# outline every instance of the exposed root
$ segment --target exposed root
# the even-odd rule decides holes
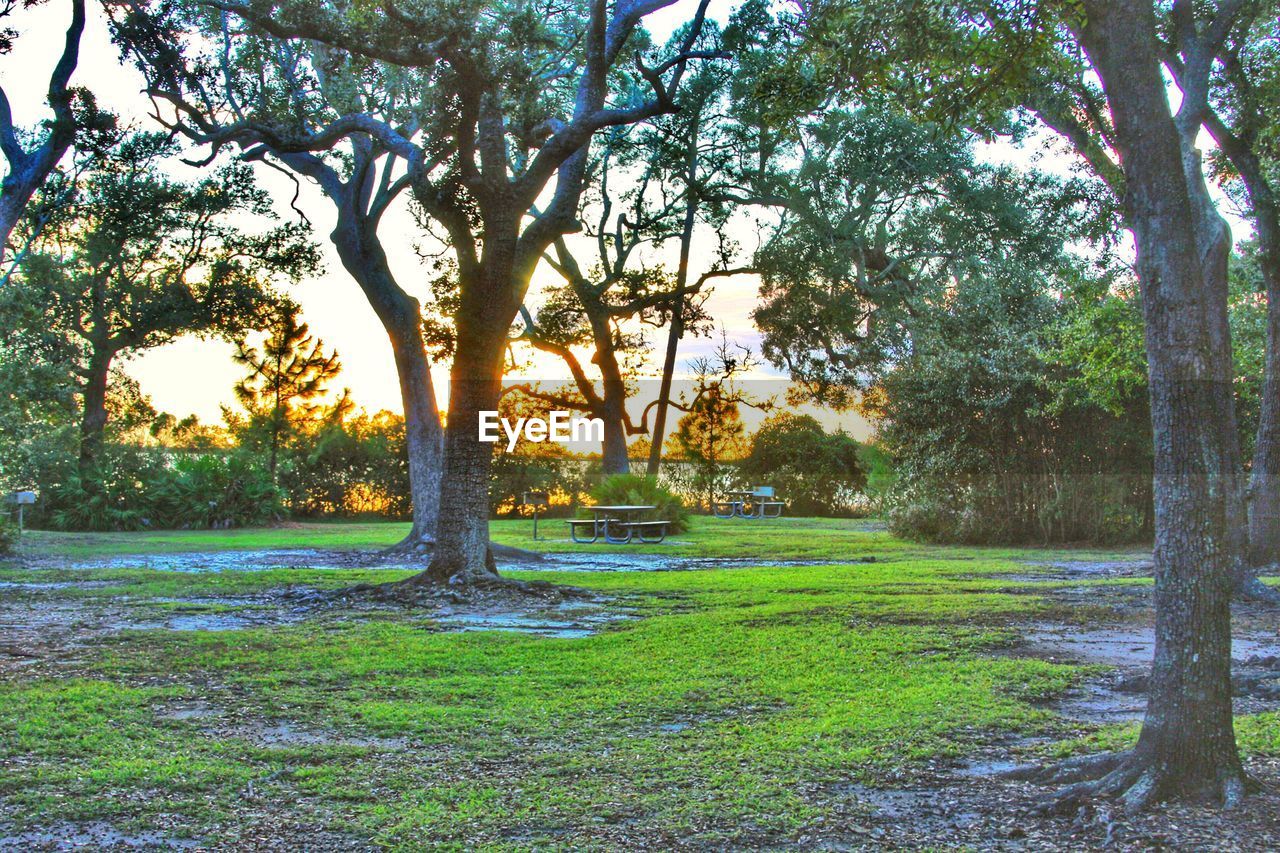
[[[428,557],[433,552],[435,542],[433,538],[419,534],[415,530],[411,532],[399,542],[379,552],[379,556],[388,557],[421,556]]]
[[[594,600],[598,596],[590,590],[542,581],[528,581],[502,577],[495,574],[457,575],[444,581],[432,578],[426,571],[398,581],[379,583],[364,583],[328,591],[309,590],[304,597],[309,599],[348,603],[359,600],[403,605],[472,604],[497,604],[503,602],[524,605],[531,600],[547,603],[558,603],[577,600]]]
[[[425,561],[429,561],[434,551],[435,543],[432,538],[411,533],[398,543],[378,552],[381,557],[403,557],[407,556],[420,557]],[[490,542],[490,551],[495,558],[507,561],[527,562],[532,561],[542,561],[545,557],[544,553]]]
[[[1251,577],[1239,583],[1236,589],[1236,595],[1239,599],[1247,601],[1267,604],[1280,607],[1280,588],[1273,587],[1264,583],[1256,577]]]
[[[1000,774],[1002,778],[1021,781],[1029,781],[1049,785],[1065,785],[1091,779],[1096,779],[1112,771],[1126,759],[1127,753],[1108,753],[1073,757],[1053,765],[1023,765]]]
[[[1004,778],[1066,786],[1040,800],[1036,810],[1042,813],[1071,814],[1097,800],[1117,800],[1125,813],[1131,815],[1145,810],[1163,798],[1172,794],[1188,794],[1197,799],[1211,800],[1228,809],[1238,807],[1248,791],[1248,780],[1242,774],[1224,769],[1215,781],[1194,792],[1187,791],[1187,781],[1163,764],[1137,751],[1080,756],[1046,767],[1020,767],[1003,774]]]

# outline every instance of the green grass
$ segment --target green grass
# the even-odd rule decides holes
[[[58,556],[76,559],[109,559],[125,555],[145,555],[169,553],[302,548],[331,549],[361,549],[389,547],[407,535],[410,526],[406,523],[386,522],[356,523],[313,523],[275,527],[222,530],[168,530],[116,533],[72,533],[32,530],[24,534],[21,546],[23,553],[42,556]]]
[[[68,672],[13,670],[0,683],[0,795],[22,813],[150,824],[159,813],[186,834],[232,843],[245,814],[274,807],[301,821],[385,845],[523,848],[608,845],[613,832],[654,845],[793,846],[807,830],[851,807],[846,785],[909,776],[1011,735],[1074,736],[1078,731],[1042,706],[1082,676],[1078,668],[998,653],[1016,638],[1019,621],[1062,614],[1042,595],[1011,593],[998,573],[1031,571],[1019,559],[1053,559],[1057,554],[1001,549],[934,548],[902,542],[853,522],[798,519],[763,525],[697,519],[693,530],[668,547],[681,553],[758,558],[760,566],[657,573],[526,573],[520,576],[587,586],[609,595],[632,617],[594,636],[565,640],[505,632],[441,633],[414,611],[364,610],[273,628],[213,632],[134,631],[99,639]],[[46,566],[35,570],[9,567],[0,580],[91,580],[102,585],[3,593],[45,600],[171,610],[174,597],[246,595],[291,584],[334,586],[404,577],[394,570],[287,570],[193,575],[142,568],[71,569]],[[392,525],[310,525],[271,531],[120,534],[95,551],[90,537],[41,534],[27,544],[43,557],[256,547],[373,547],[398,538]],[[281,722],[323,736],[296,743],[268,743],[254,733]],[[1280,751],[1274,716],[1244,723],[1261,749]],[[499,522],[497,539],[528,548],[527,522]],[[212,718],[174,719],[173,707],[198,699],[216,710]],[[770,559],[823,559],[824,565],[776,567]]]
[[[696,515],[689,532],[673,537],[661,545],[576,544],[568,539],[561,519],[540,519],[540,540],[534,542],[530,520],[501,520],[490,523],[493,539],[503,544],[549,553],[582,552],[658,553],[698,557],[770,558],[793,560],[813,559],[851,561],[866,557],[945,555],[953,558],[978,554],[1012,559],[1026,550],[1005,548],[963,549],[923,545],[897,539],[884,532],[868,531],[869,521],[844,519],[784,518],[773,520],[725,520]],[[28,530],[21,547],[27,555],[87,560],[111,559],[135,555],[305,548],[347,550],[386,548],[397,543],[409,532],[409,524],[397,522],[311,522],[268,528],[107,533],[70,533]],[[1036,551],[1037,559],[1101,559],[1138,555],[1140,550],[1055,550]]]

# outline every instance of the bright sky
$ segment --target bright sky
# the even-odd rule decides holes
[[[370,410],[401,408],[390,348],[381,326],[355,284],[345,274],[326,238],[333,225],[331,206],[315,187],[305,187],[300,204],[314,224],[316,237],[325,252],[325,273],[299,284],[291,291],[312,331],[340,352],[345,369],[339,383],[350,387],[357,402]],[[218,341],[183,339],[140,356],[126,366],[158,408],[180,416],[193,412],[206,421],[218,422],[220,405],[233,403],[232,386],[240,374],[230,359],[231,345]],[[29,126],[44,117],[44,85],[60,51],[70,8],[65,0],[54,1],[16,14],[14,23],[21,33],[13,53],[0,59],[0,80],[8,93],[18,122]],[[147,99],[140,95],[143,79],[133,68],[121,66],[99,9],[93,3],[74,84],[89,86],[104,106],[142,126],[150,124]],[[757,282],[750,276],[721,281],[707,306],[731,340],[758,350],[759,336],[748,317],[757,300]],[[412,293],[424,296],[426,273],[412,247],[423,236],[403,205],[387,215],[380,232],[399,281]],[[1034,155],[1040,144],[1021,149],[997,144],[985,156],[1028,163],[1035,157],[1038,166],[1061,172],[1069,168],[1069,154]],[[681,0],[645,20],[659,41],[687,20],[697,0]],[[281,215],[288,215],[294,185],[270,168],[258,167],[261,182],[279,198]],[[869,427],[856,415],[814,411],[829,426],[840,425],[858,437],[866,437]],[[560,361],[547,357],[536,362],[529,375],[550,382],[569,377]],[[682,371],[690,358],[709,353],[715,341],[685,338],[679,353]],[[785,378],[768,369],[755,373],[761,395],[785,388]],[[715,246],[714,236],[707,234],[695,246],[694,270]],[[747,252],[756,243],[748,223],[738,223],[735,237]],[[736,0],[712,0],[711,16],[725,21]],[[651,363],[659,364],[666,330],[651,336],[655,345]],[[447,365],[439,365],[433,370],[440,396],[444,396]],[[542,269],[534,279],[534,289],[557,280],[550,270]],[[749,428],[759,416],[745,413]]]

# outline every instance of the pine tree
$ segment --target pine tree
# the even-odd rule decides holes
[[[280,449],[288,435],[303,421],[313,416],[320,406],[315,401],[326,392],[328,385],[342,370],[337,351],[326,352],[323,341],[310,334],[307,324],[300,322],[296,306],[290,306],[275,319],[260,352],[245,340],[239,340],[234,360],[248,368],[249,374],[235,385],[236,396],[250,415],[251,428],[255,427],[265,436],[271,475],[275,480]]]

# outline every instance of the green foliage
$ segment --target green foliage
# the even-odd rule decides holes
[[[19,542],[20,533],[15,519],[4,513],[0,513],[0,555],[5,555],[11,553]]]
[[[34,522],[57,530],[134,530],[144,528],[227,528],[262,524],[280,518],[284,512],[281,496],[265,467],[244,453],[181,454],[171,460],[165,452],[130,446],[109,446],[92,473],[91,487],[87,489],[78,469],[69,462],[63,464],[62,479],[51,479],[43,490]]]
[[[402,416],[388,412],[352,414],[340,408],[323,419],[305,424],[305,432],[296,436],[287,451],[277,476],[292,514],[301,517],[333,516],[350,517],[369,515],[391,518],[406,518],[412,513],[404,420]]]
[[[296,306],[288,305],[272,318],[268,335],[260,351],[243,338],[238,341],[234,361],[248,369],[248,374],[235,385],[235,395],[250,416],[240,432],[241,443],[266,448],[270,473],[275,476],[280,452],[285,443],[302,428],[305,421],[315,417],[320,407],[314,401],[328,390],[328,385],[342,371],[337,351],[325,352],[323,342],[310,334],[307,324],[300,322]]]
[[[280,518],[283,513],[281,495],[262,465],[243,452],[222,455],[208,454],[179,457],[156,481],[146,485],[147,499],[153,514],[152,524],[167,528],[223,528],[260,525]]]
[[[737,461],[745,455],[748,446],[736,396],[722,385],[713,383],[701,389],[667,441],[668,455],[690,465],[693,477],[687,489],[707,508],[725,490],[733,471],[726,463]]]
[[[864,490],[872,514],[878,515],[883,512],[885,499],[891,491],[896,479],[896,472],[891,458],[876,440],[858,445],[858,461],[866,474],[866,483]]]
[[[860,446],[843,431],[828,435],[813,416],[783,412],[766,419],[753,436],[749,453],[738,467],[739,473],[754,482],[774,486],[778,496],[786,501],[789,513],[799,515],[834,516],[854,513],[860,495],[866,487],[867,477],[860,460]]]
[[[1080,303],[1056,299],[1041,276],[1013,266],[983,286],[971,283],[914,321],[912,354],[888,373],[863,405],[881,421],[879,438],[896,463],[896,480],[887,502],[887,517],[895,533],[931,540],[973,542],[1027,542],[1124,541],[1149,536],[1151,529],[1151,449],[1144,388],[1114,384],[1098,399],[1080,393],[1074,355],[1080,320],[1075,314]],[[1092,312],[1087,322],[1095,331],[1106,318],[1125,320],[1125,312]],[[1077,272],[1068,266],[1055,278],[1059,291],[1068,291]],[[1123,325],[1119,332],[1098,335],[1098,340],[1124,339]]]
[[[602,483],[590,493],[596,503],[611,505],[651,505],[656,507],[651,518],[670,522],[668,532],[672,534],[683,533],[689,528],[690,513],[680,498],[662,486],[653,478],[632,474],[615,474],[604,479]]]
[[[978,162],[969,137],[913,120],[891,110],[866,107],[854,110],[831,110],[796,123],[800,162],[793,168],[786,157],[763,179],[785,203],[786,215],[755,256],[762,275],[761,299],[752,316],[764,334],[763,353],[776,366],[788,370],[810,396],[822,401],[848,405],[876,372],[909,350],[911,318],[943,299],[951,286],[980,286],[1014,264],[1028,270],[1056,264],[1065,240],[1077,231],[1084,186]]]

